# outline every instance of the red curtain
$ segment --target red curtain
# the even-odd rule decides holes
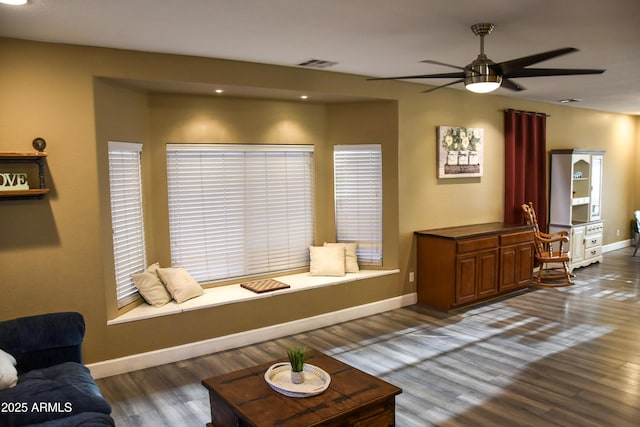
[[[541,231],[547,231],[547,199],[546,190],[547,186],[546,173],[546,115],[541,113],[526,112],[511,110],[506,110],[504,115],[505,147],[505,190],[504,223],[517,224],[523,223],[521,207],[523,203],[532,202],[536,213],[539,226]]]

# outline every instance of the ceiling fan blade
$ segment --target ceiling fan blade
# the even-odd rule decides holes
[[[437,86],[433,88],[424,91],[421,93],[427,93],[432,92],[439,89],[450,86],[455,84],[460,83],[464,81],[464,79],[460,79],[443,85]]]
[[[421,75],[403,76],[389,77],[369,78],[366,80],[388,80],[409,79],[432,78],[460,78],[464,77],[464,73],[460,72],[455,73],[447,73],[435,74]]]
[[[602,69],[556,69],[534,68],[523,68],[525,69],[516,70],[510,73],[503,75],[508,78],[512,78],[516,77],[520,78],[527,77],[552,76],[577,75],[602,74],[606,70]]]
[[[519,70],[530,65],[531,65],[560,56],[578,51],[578,49],[570,47],[567,47],[532,55],[498,63],[493,65],[492,68],[501,74],[506,75]]]
[[[466,69],[463,67],[459,66],[445,63],[437,61],[431,60],[422,60],[424,61],[420,61],[420,62],[449,67],[459,69],[464,71]]]
[[[526,90],[526,88],[513,81],[503,77],[501,85],[502,88],[508,89],[514,91],[521,91]]]

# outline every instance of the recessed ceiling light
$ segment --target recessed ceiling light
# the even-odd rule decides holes
[[[309,98],[308,97],[307,95],[301,95],[300,98],[301,99],[305,100]]]
[[[0,0],[0,3],[9,5],[13,5],[18,6],[27,4],[27,1],[29,0]]]
[[[215,89],[215,93],[217,94],[221,94],[225,92],[224,91],[223,89]]]

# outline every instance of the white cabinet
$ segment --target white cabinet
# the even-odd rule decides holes
[[[549,220],[549,228],[550,232],[565,230],[569,232],[571,253],[571,269],[602,261],[602,238],[604,223],[602,216],[602,179],[604,151],[568,149],[566,150],[551,150],[551,166]]]

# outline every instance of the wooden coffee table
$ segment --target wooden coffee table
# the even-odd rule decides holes
[[[327,390],[316,396],[301,398],[288,397],[273,390],[264,379],[264,373],[274,363],[286,360],[286,358],[249,368],[203,380],[202,384],[209,390],[212,416],[210,427],[245,426],[261,427],[272,426],[348,426],[352,425],[381,426],[395,426],[395,396],[403,391],[399,388],[317,351],[310,351],[308,362],[326,371],[331,377],[331,382]]]

